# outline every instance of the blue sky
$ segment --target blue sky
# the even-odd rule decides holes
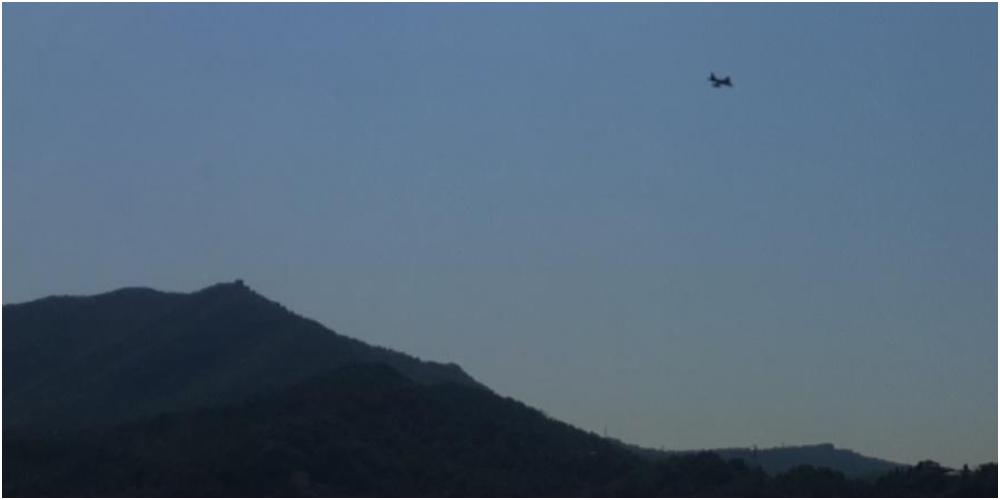
[[[683,448],[828,442],[897,461],[933,458],[951,465],[997,460],[995,231],[996,131],[996,5],[647,5],[12,5],[4,7],[4,303],[138,285],[185,292],[239,277],[265,295],[348,335],[431,359],[456,361],[489,386],[574,424],[644,445]],[[708,72],[733,76],[733,89],[711,89]]]

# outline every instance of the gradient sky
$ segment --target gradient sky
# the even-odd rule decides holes
[[[427,358],[458,362],[479,381],[576,425],[648,446],[676,449],[827,442],[896,461],[934,459],[949,465],[997,461],[997,260],[996,5],[120,5],[7,4],[3,9],[4,304],[55,294],[88,294],[136,284],[183,292],[242,277],[253,289],[345,334]],[[708,72],[733,76],[734,89],[711,89]]]

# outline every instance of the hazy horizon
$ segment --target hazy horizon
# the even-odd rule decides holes
[[[880,458],[908,462],[931,458],[950,466],[997,461],[996,315],[994,206],[996,5],[689,5],[108,5],[10,4],[4,7],[6,227],[4,305],[54,294],[92,294],[132,285],[187,292],[240,277],[262,294],[349,336],[428,359],[457,362],[478,381],[575,425],[641,445],[674,449],[794,445],[827,442]],[[707,76],[732,76],[733,88],[712,89]]]

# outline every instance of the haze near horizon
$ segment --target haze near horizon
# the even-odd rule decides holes
[[[86,294],[137,285],[184,292],[235,278],[346,335],[429,359],[455,362],[484,384],[573,424],[645,446],[682,449],[826,442],[903,463],[932,458],[950,466],[997,461],[994,254],[995,116],[994,5],[12,5],[4,8],[6,229],[5,305],[53,294]],[[733,88],[711,88],[711,72],[732,77]]]

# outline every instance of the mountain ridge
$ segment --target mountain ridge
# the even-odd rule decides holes
[[[339,365],[356,362],[385,362],[417,381],[428,383],[454,382],[483,387],[456,364],[427,361],[340,334],[257,293],[238,280],[209,286],[191,293],[161,292],[150,288],[130,287],[92,296],[53,296],[19,304],[4,305],[4,398],[7,405],[3,427],[75,428],[115,423],[148,414],[236,400],[256,392],[294,383]]]
[[[454,364],[431,362],[344,336],[269,299],[236,280],[181,294],[134,286],[92,296],[53,296],[3,307],[6,328],[3,370],[5,458],[26,475],[3,484],[6,493],[75,492],[48,488],[51,483],[95,488],[94,477],[101,476],[97,496],[203,494],[255,496],[239,482],[271,473],[259,486],[278,496],[305,494],[458,494],[647,495],[714,496],[800,493],[848,496],[859,491],[906,492],[912,475],[929,475],[949,489],[973,484],[967,475],[957,484],[945,470],[931,466],[893,472],[896,483],[877,491],[862,482],[885,469],[859,472],[833,460],[765,460],[771,449],[747,458],[745,448],[691,452],[660,452],[604,438],[553,419],[518,401],[497,395]],[[336,450],[341,476],[329,476],[300,492],[302,470],[285,470],[282,460],[308,468],[327,460],[329,450]],[[824,445],[795,448],[832,452],[869,459],[851,451]],[[230,456],[235,464],[212,454],[217,450],[243,450]],[[171,489],[170,484],[191,479],[194,489]],[[395,481],[389,491],[378,484],[385,473]],[[995,476],[995,464],[981,473]],[[277,445],[279,462],[268,450]],[[351,466],[358,453],[366,460]],[[353,487],[338,490],[344,480]],[[874,459],[880,467],[891,463]]]
[[[551,419],[524,404],[475,387],[448,383],[432,385],[416,383],[386,364],[345,365],[280,390],[262,393],[230,405],[149,416],[108,428],[68,432],[56,436],[4,437],[4,454],[11,469],[4,486],[4,495],[59,496],[69,493],[86,496],[466,496],[581,495],[586,492],[613,494],[633,480],[650,489],[656,482],[647,477],[629,478],[630,469],[653,472],[645,460],[591,433]],[[80,470],[83,463],[98,464],[86,470]],[[721,460],[714,467],[727,467]]]
[[[463,383],[420,384],[382,362],[342,366],[294,385],[224,406],[150,416],[109,428],[32,436],[4,435],[5,476],[3,496],[290,497],[294,496],[469,497],[503,496],[508,497],[650,497],[965,496],[996,496],[996,464],[989,464],[958,474],[928,462],[869,480],[852,479],[829,468],[801,466],[774,476],[740,459],[728,460],[708,451],[645,459],[615,442],[548,417],[523,403]]]

